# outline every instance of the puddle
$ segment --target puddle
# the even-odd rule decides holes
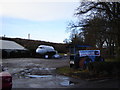
[[[51,75],[26,75],[27,77],[34,78],[48,78],[53,76]]]
[[[65,86],[75,85],[76,84],[71,81],[67,80],[66,80],[62,82],[61,81],[60,85]]]
[[[56,74],[55,71],[56,68],[42,68],[32,67],[34,68],[30,68],[20,69],[22,70],[16,73],[14,73],[14,77],[17,78],[21,78],[19,79],[24,78],[31,79],[35,79],[42,78],[39,80],[47,80],[47,79],[51,81],[50,82],[54,83],[61,86],[65,87],[77,84],[76,82],[71,81],[70,77],[59,75]],[[46,79],[44,79],[45,77]]]
[[[16,77],[21,78],[27,78],[25,77],[29,78],[42,77],[40,78],[44,77],[42,78],[47,77],[51,77],[53,75],[56,68],[42,68],[32,67],[34,68],[30,68],[20,69],[22,70],[18,72],[13,74],[15,78]]]
[[[55,70],[57,68],[39,68],[39,70]]]

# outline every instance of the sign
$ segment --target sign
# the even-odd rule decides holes
[[[100,50],[80,50],[79,53],[80,57],[89,56],[100,56]]]

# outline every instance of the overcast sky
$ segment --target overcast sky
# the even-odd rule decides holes
[[[48,41],[51,42],[62,43],[64,39],[69,37],[69,33],[66,32],[66,28],[69,21],[73,20],[74,18],[75,9],[79,6],[79,0],[40,0],[1,0],[0,3],[0,28],[2,32],[1,31],[0,36],[4,36],[5,35],[7,37],[21,38],[28,39],[28,34],[30,34],[30,38],[36,40]]]

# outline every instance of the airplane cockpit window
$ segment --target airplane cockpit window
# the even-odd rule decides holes
[[[40,49],[44,49],[44,47],[39,47]]]

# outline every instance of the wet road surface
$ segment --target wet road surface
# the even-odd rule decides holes
[[[3,65],[7,67],[9,72],[12,74],[13,80],[13,88],[118,88],[120,83],[119,84],[119,80],[115,79],[98,80],[96,81],[88,81],[80,79],[77,79],[60,75],[56,74],[55,72],[56,68],[65,66],[69,66],[69,59],[49,59],[31,58],[15,58],[11,59],[3,59],[2,61]]]

